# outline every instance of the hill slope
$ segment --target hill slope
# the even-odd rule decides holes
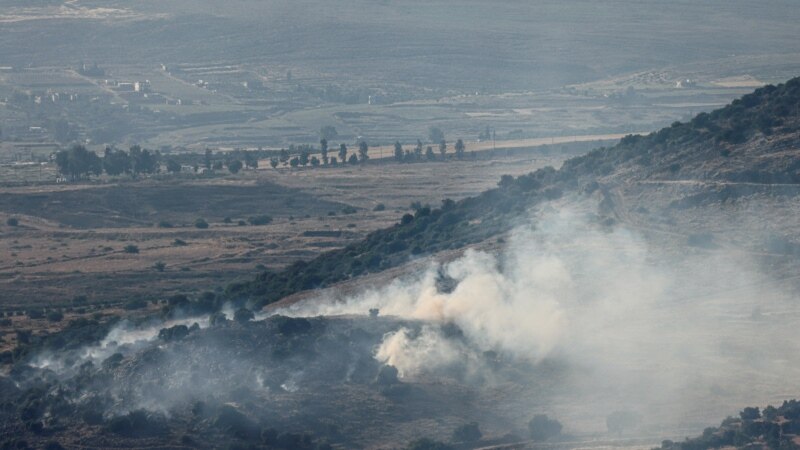
[[[303,290],[324,287],[368,273],[380,272],[418,257],[473,244],[498,236],[513,228],[520,216],[530,208],[544,201],[556,199],[566,194],[591,194],[599,190],[605,197],[603,207],[617,219],[629,213],[615,210],[612,192],[615,187],[655,183],[701,185],[698,192],[667,192],[660,200],[661,205],[687,207],[704,201],[752,194],[768,183],[800,184],[800,77],[781,85],[764,87],[719,110],[698,115],[688,123],[679,123],[646,136],[628,136],[615,146],[595,150],[586,155],[566,161],[561,169],[546,168],[517,178],[503,177],[497,188],[458,202],[445,200],[440,209],[420,208],[414,216],[406,215],[393,227],[371,233],[365,240],[342,249],[326,253],[308,262],[299,262],[280,272],[264,272],[251,281],[233,284],[226,290],[230,299],[239,302],[253,302],[260,307]],[[713,189],[707,189],[705,183],[715,183]],[[637,195],[642,193],[639,185]]]

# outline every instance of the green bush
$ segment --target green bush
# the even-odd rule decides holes
[[[139,250],[138,246],[131,244],[125,246],[123,250],[125,253],[134,254],[138,254]]]
[[[255,216],[248,218],[248,222],[252,225],[257,226],[262,225],[266,225],[272,222],[273,220],[271,216],[267,215],[257,215],[259,216]]]
[[[13,217],[9,217],[6,222],[7,225],[12,227],[16,227],[20,224],[19,223],[18,219]]]
[[[206,223],[206,220],[202,218],[199,218],[195,221],[194,226],[199,229],[205,229],[209,228],[209,225],[207,221]]]

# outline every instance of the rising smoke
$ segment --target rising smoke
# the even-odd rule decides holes
[[[388,286],[346,298],[316,297],[279,312],[299,316],[363,314],[376,307],[381,314],[425,322],[418,332],[403,326],[385,335],[373,354],[378,361],[398,367],[401,378],[410,379],[455,365],[475,368],[487,351],[510,360],[536,364],[545,360],[560,361],[575,369],[562,381],[564,391],[578,398],[583,412],[564,407],[561,414],[575,416],[576,423],[590,416],[603,418],[608,408],[631,410],[675,424],[709,420],[736,412],[741,405],[781,400],[786,380],[798,375],[800,362],[789,360],[775,348],[776,341],[794,349],[798,346],[784,342],[791,333],[791,321],[773,320],[768,328],[759,319],[765,312],[796,315],[799,311],[776,280],[762,274],[751,255],[719,248],[711,250],[676,246],[680,251],[670,251],[649,245],[637,231],[621,226],[611,228],[599,226],[587,209],[568,208],[534,216],[528,224],[515,228],[500,255],[468,249],[459,259],[443,264],[433,262],[423,273],[396,280]],[[441,291],[437,282],[444,275],[458,283],[452,291]],[[441,329],[454,324],[463,334],[463,339],[451,339]],[[595,421],[586,422],[589,429],[602,426]],[[747,383],[759,379],[757,390]]]

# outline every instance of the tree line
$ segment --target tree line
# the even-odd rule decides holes
[[[102,158],[94,152],[87,150],[84,145],[75,144],[68,149],[60,151],[55,154],[55,161],[59,173],[73,181],[77,180],[86,179],[93,175],[98,176],[105,172],[112,176],[127,174],[135,178],[142,174],[151,174],[160,171],[161,152],[144,149],[137,145],[132,146],[128,152],[107,147]]]
[[[107,146],[101,157],[81,144],[74,144],[69,149],[58,151],[54,156],[58,171],[63,176],[72,181],[88,179],[92,176],[99,176],[104,173],[110,176],[127,175],[134,178],[144,175],[159,173],[164,169],[170,173],[179,173],[184,169],[180,161],[188,162],[194,172],[200,172],[202,166],[208,171],[217,171],[226,168],[235,175],[245,167],[257,169],[259,164],[259,157],[275,155],[275,151],[248,151],[239,149],[225,154],[221,157],[208,148],[202,156],[195,154],[178,156],[166,159],[158,150],[149,150],[137,145],[131,146],[128,151]],[[276,156],[270,156],[269,163],[274,170],[280,166],[295,168],[309,166],[313,167],[363,164],[370,159],[368,142],[364,140],[359,141],[355,152],[351,152],[345,143],[330,147],[327,137],[322,137],[319,149],[311,145],[290,145],[288,149],[281,149]],[[400,162],[414,162],[444,160],[448,158],[448,146],[443,133],[437,128],[431,128],[429,135],[430,140],[437,139],[438,156],[430,144],[424,151],[422,141],[418,139],[413,149],[405,149],[399,141],[394,144],[394,159]],[[458,139],[454,146],[454,155],[458,160],[464,157],[466,147],[462,139]],[[336,135],[327,130],[325,135]]]

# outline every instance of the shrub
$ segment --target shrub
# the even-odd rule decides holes
[[[312,325],[308,319],[302,318],[295,318],[277,315],[270,318],[270,321],[277,325],[279,333],[285,335],[301,334],[310,330]]]
[[[255,317],[254,313],[246,308],[240,308],[234,312],[234,320],[239,323],[245,323],[254,319]]]
[[[138,254],[139,250],[138,246],[131,244],[125,246],[123,250],[125,253],[134,254]]]
[[[59,322],[63,320],[64,314],[59,311],[50,311],[47,315],[47,320],[51,322]]]
[[[393,385],[399,383],[398,375],[399,373],[396,367],[389,365],[384,365],[379,371],[376,379],[376,383],[380,386],[388,386]]]
[[[199,229],[205,229],[209,228],[209,225],[207,221],[206,223],[206,220],[202,218],[199,218],[195,221],[194,226]]]
[[[162,340],[167,342],[182,339],[188,335],[190,330],[186,325],[176,325],[176,326],[161,329],[159,332],[158,338]]]
[[[19,223],[18,219],[13,217],[9,217],[6,222],[7,225],[12,227],[16,227],[20,224]]]
[[[162,220],[158,222],[158,227],[163,228],[173,228],[172,222],[171,224],[170,222],[163,220]]]
[[[40,310],[33,309],[28,311],[27,310],[27,314],[30,319],[42,319],[44,316],[43,312]]]
[[[249,218],[248,221],[251,225],[257,226],[262,225],[266,225],[272,222],[273,220],[271,216],[267,215],[257,215],[259,216],[254,216]]]
[[[350,214],[354,214],[358,211],[353,207],[348,205],[341,209],[342,214],[348,215]]]
[[[186,242],[180,239],[175,239],[172,244],[174,246],[184,246],[188,245]]]
[[[166,270],[166,265],[164,262],[160,261],[159,261],[155,263],[154,263],[153,267],[156,271],[160,272],[164,272],[165,268]]]
[[[373,209],[373,211],[377,212],[384,211],[386,208],[384,204],[382,203],[378,203]]]

